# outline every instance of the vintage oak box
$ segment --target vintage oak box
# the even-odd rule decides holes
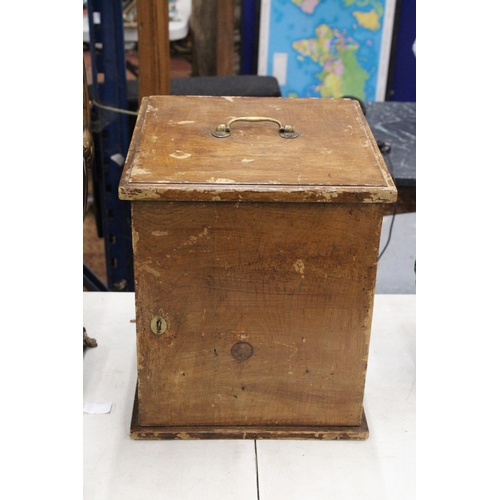
[[[396,201],[396,189],[357,101],[346,99],[312,99],[155,96],[143,99],[120,185],[119,198],[132,201],[132,227],[136,297],[138,385],[130,435],[135,438],[283,438],[362,439],[368,436],[363,404],[383,204]]]

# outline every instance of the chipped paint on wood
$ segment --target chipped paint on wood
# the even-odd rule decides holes
[[[170,154],[169,156],[178,159],[186,159],[192,156],[192,154],[184,152],[180,150],[176,150],[175,152]]]
[[[364,203],[386,203],[393,202],[397,200],[397,191],[396,193],[392,190],[381,190],[383,191],[374,192],[370,193],[369,196],[365,197],[362,201]]]
[[[293,265],[294,270],[298,273],[299,273],[304,277],[305,266],[302,260],[300,259],[298,259]]]
[[[210,183],[223,184],[233,184],[237,181],[231,179],[221,178],[217,178],[211,177],[209,180],[208,178],[206,182]]]
[[[140,239],[140,233],[132,226],[131,230],[132,240],[132,244],[134,249],[135,249]]]
[[[321,198],[323,202],[324,201],[329,201],[333,199],[338,198],[339,194],[337,191],[328,191],[330,192],[325,192],[317,193],[317,196]]]
[[[190,246],[196,244],[201,238],[208,237],[208,227],[205,227],[203,231],[202,232],[195,236],[190,236],[188,240],[184,242],[180,245],[181,247],[186,246]]]
[[[153,275],[157,278],[161,276],[161,273],[157,270],[153,268],[146,264],[143,264],[139,266],[140,268]]]
[[[134,175],[146,175],[150,174],[150,171],[148,169],[142,168],[138,166],[137,165],[134,169]]]
[[[363,204],[378,203],[389,203],[397,200],[397,190],[392,188],[378,188],[364,187],[354,188],[339,186],[324,186],[318,187],[306,185],[285,186],[289,189],[285,192],[282,185],[269,183],[263,186],[255,185],[240,185],[231,179],[215,178],[209,178],[205,184],[177,183],[166,183],[158,184],[143,183],[141,187],[119,187],[120,199],[129,200],[141,200],[152,199],[174,201],[185,201],[188,193],[191,201],[219,201],[252,202],[256,201],[269,202],[288,202],[333,203],[337,204],[348,203],[359,203]]]
[[[199,439],[201,438],[197,436],[189,433],[187,432],[179,432],[181,433],[177,433],[176,438],[177,439],[187,440],[194,439]]]
[[[162,198],[161,194],[154,190],[146,190],[138,188],[127,189],[119,186],[119,198],[125,200],[153,200]]]

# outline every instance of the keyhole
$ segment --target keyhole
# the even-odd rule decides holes
[[[156,316],[152,318],[150,325],[152,332],[158,335],[160,335],[164,333],[167,329],[167,321],[162,317],[160,316]]]

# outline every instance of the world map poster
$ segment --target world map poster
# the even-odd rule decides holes
[[[334,97],[353,96],[364,101],[385,101],[395,7],[395,0],[261,0],[261,9],[258,69],[258,75],[271,75],[277,77],[283,97]]]

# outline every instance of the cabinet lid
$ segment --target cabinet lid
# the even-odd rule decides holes
[[[127,200],[221,201],[357,202],[366,203],[383,203],[396,201],[397,191],[358,102],[348,99],[311,98],[304,99],[278,98],[182,96],[151,96],[143,99],[119,187],[119,198]]]

